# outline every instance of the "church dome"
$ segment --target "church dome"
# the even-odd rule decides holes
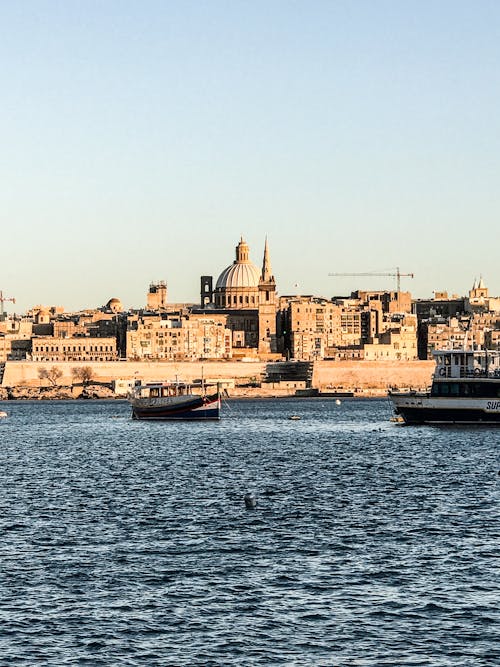
[[[254,288],[258,286],[260,276],[259,271],[253,263],[243,264],[234,263],[225,269],[220,275],[216,284],[216,289],[248,288],[249,287]]]
[[[107,302],[106,306],[106,310],[110,310],[114,313],[122,312],[123,311],[123,307],[121,301],[117,298],[112,298]]]
[[[257,288],[260,280],[260,270],[249,260],[249,248],[247,243],[242,238],[236,249],[236,260],[221,273],[216,284],[216,290]]]

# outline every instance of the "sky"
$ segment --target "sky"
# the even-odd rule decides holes
[[[218,276],[235,258],[235,247],[242,235],[249,244],[252,261],[260,268],[266,235],[279,294],[312,294],[329,298],[359,289],[396,289],[394,277],[333,276],[329,273],[414,273],[400,284],[418,298],[431,298],[434,290],[464,295],[481,274],[492,295],[500,295],[499,231],[500,195],[500,4],[495,0],[303,0],[182,0],[99,0],[20,0],[0,3],[0,136],[0,290],[17,300],[5,308],[19,313],[37,304],[62,305],[68,310],[100,306],[116,296],[128,307],[144,306],[150,281],[167,280],[169,302],[198,302],[200,275]]]

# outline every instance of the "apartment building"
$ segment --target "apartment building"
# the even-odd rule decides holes
[[[115,337],[94,337],[86,336],[64,337],[33,337],[32,344],[31,359],[34,361],[45,362],[68,361],[115,361],[118,357]]]
[[[232,357],[232,332],[226,325],[227,317],[223,315],[191,314],[174,318],[165,318],[158,315],[147,315],[130,318],[126,334],[126,341],[127,359],[132,360],[167,360],[222,359]]]

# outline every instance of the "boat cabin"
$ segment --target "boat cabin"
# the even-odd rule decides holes
[[[447,379],[486,378],[496,379],[500,378],[500,350],[440,350],[433,353],[436,362],[436,366],[434,374],[434,380]]]
[[[137,397],[146,398],[157,398],[183,396],[191,395],[193,393],[191,384],[172,382],[165,382],[163,383],[154,383],[140,384],[136,385],[134,392]]]

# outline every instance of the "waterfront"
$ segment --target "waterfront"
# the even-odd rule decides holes
[[[497,664],[500,635],[498,556],[500,483],[497,430],[484,428],[405,428],[390,423],[391,408],[387,400],[277,400],[228,401],[220,423],[135,423],[125,402],[11,402],[4,404],[10,416],[0,422],[1,600],[0,654],[5,664],[28,665],[390,665],[469,666]],[[257,497],[257,509],[246,511],[242,496],[251,490]]]

